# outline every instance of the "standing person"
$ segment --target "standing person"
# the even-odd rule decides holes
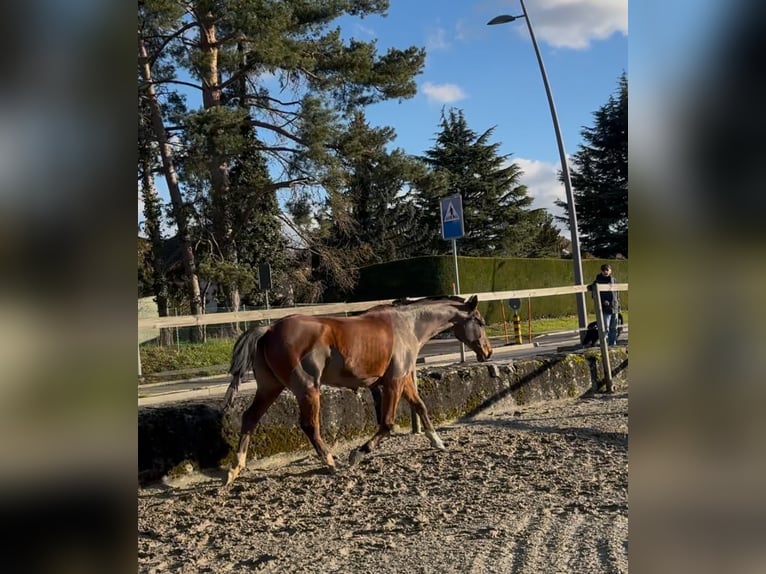
[[[600,296],[602,309],[605,326],[607,334],[607,343],[611,346],[615,345],[617,340],[618,317],[619,311],[619,299],[617,291],[601,291]],[[596,277],[591,287],[594,288],[595,284],[613,284],[617,282],[612,274],[612,270],[610,264],[602,264],[601,271]]]

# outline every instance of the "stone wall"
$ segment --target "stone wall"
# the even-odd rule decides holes
[[[508,395],[519,405],[569,397],[573,398],[595,391],[604,377],[600,352],[591,350],[580,353],[549,355],[509,362],[460,364],[443,367],[423,367],[418,370],[418,389],[435,425],[471,414]],[[138,444],[139,480],[143,483],[154,481],[178,468],[191,464],[195,469],[211,469],[230,463],[238,441],[241,412],[251,403],[252,393],[243,392],[235,398],[234,406],[225,413],[221,411],[222,397],[138,408]],[[325,387],[322,391],[321,419],[323,436],[328,445],[362,436],[371,436],[375,432],[374,411],[370,393]],[[262,419],[251,440],[249,457],[263,457],[285,452],[311,449],[310,444],[298,425],[298,405],[291,393],[284,392]],[[627,384],[627,349],[618,347],[609,352],[616,388]],[[410,406],[402,400],[397,413],[397,425],[407,429],[410,425]]]

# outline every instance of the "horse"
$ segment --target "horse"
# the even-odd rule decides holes
[[[262,326],[251,327],[251,332],[247,332],[240,336],[234,347],[232,355],[232,364],[229,371],[233,378],[224,400],[224,409],[229,407],[233,399],[233,394],[238,389],[240,381],[249,368],[248,357],[254,356],[256,345],[258,340],[269,328]],[[406,297],[395,299],[390,303],[380,304],[364,311],[360,314],[381,310],[392,306],[437,303],[446,298],[461,302],[465,302],[462,298],[455,296],[434,296],[412,299]],[[380,424],[382,418],[381,411],[382,393],[380,385],[373,385],[369,387],[373,401],[376,424]],[[412,375],[415,386],[417,386],[416,369],[413,368]],[[466,337],[461,331],[459,340],[463,341]]]
[[[452,327],[459,340],[473,350],[479,362],[490,359],[493,351],[485,331],[485,324],[478,309],[478,299],[475,295],[466,300],[456,296],[428,298],[410,302],[379,305],[353,317],[321,317],[295,314],[284,317],[267,328],[252,329],[243,334],[234,345],[230,370],[232,379],[224,399],[224,408],[228,408],[245,372],[252,367],[258,387],[251,405],[243,412],[236,463],[229,471],[225,485],[230,485],[245,466],[250,436],[261,418],[286,387],[294,394],[299,405],[300,425],[321,460],[331,473],[336,471],[334,459],[320,434],[320,384],[355,390],[376,387],[380,389],[380,408],[377,431],[372,438],[349,454],[349,465],[355,465],[374,449],[392,430],[399,399],[403,395],[419,416],[432,447],[444,450],[444,445],[431,422],[425,405],[418,395],[414,380],[416,359],[424,344],[440,332]]]

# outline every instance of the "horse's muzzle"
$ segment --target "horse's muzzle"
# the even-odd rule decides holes
[[[475,350],[477,361],[482,362],[489,360],[492,355],[493,351],[491,347],[488,345],[486,346],[480,346]]]

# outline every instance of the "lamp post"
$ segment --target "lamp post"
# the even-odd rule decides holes
[[[525,19],[538,61],[546,92],[558,145],[561,166],[567,201],[574,271],[575,285],[583,285],[583,275],[575,206],[570,177],[563,141],[553,98],[546,72],[540,52],[525,5],[524,0],[520,0],[523,13],[521,16],[501,15],[494,18],[486,24],[491,25],[509,23],[521,18]],[[585,329],[587,323],[584,293],[576,293],[579,329]]]

